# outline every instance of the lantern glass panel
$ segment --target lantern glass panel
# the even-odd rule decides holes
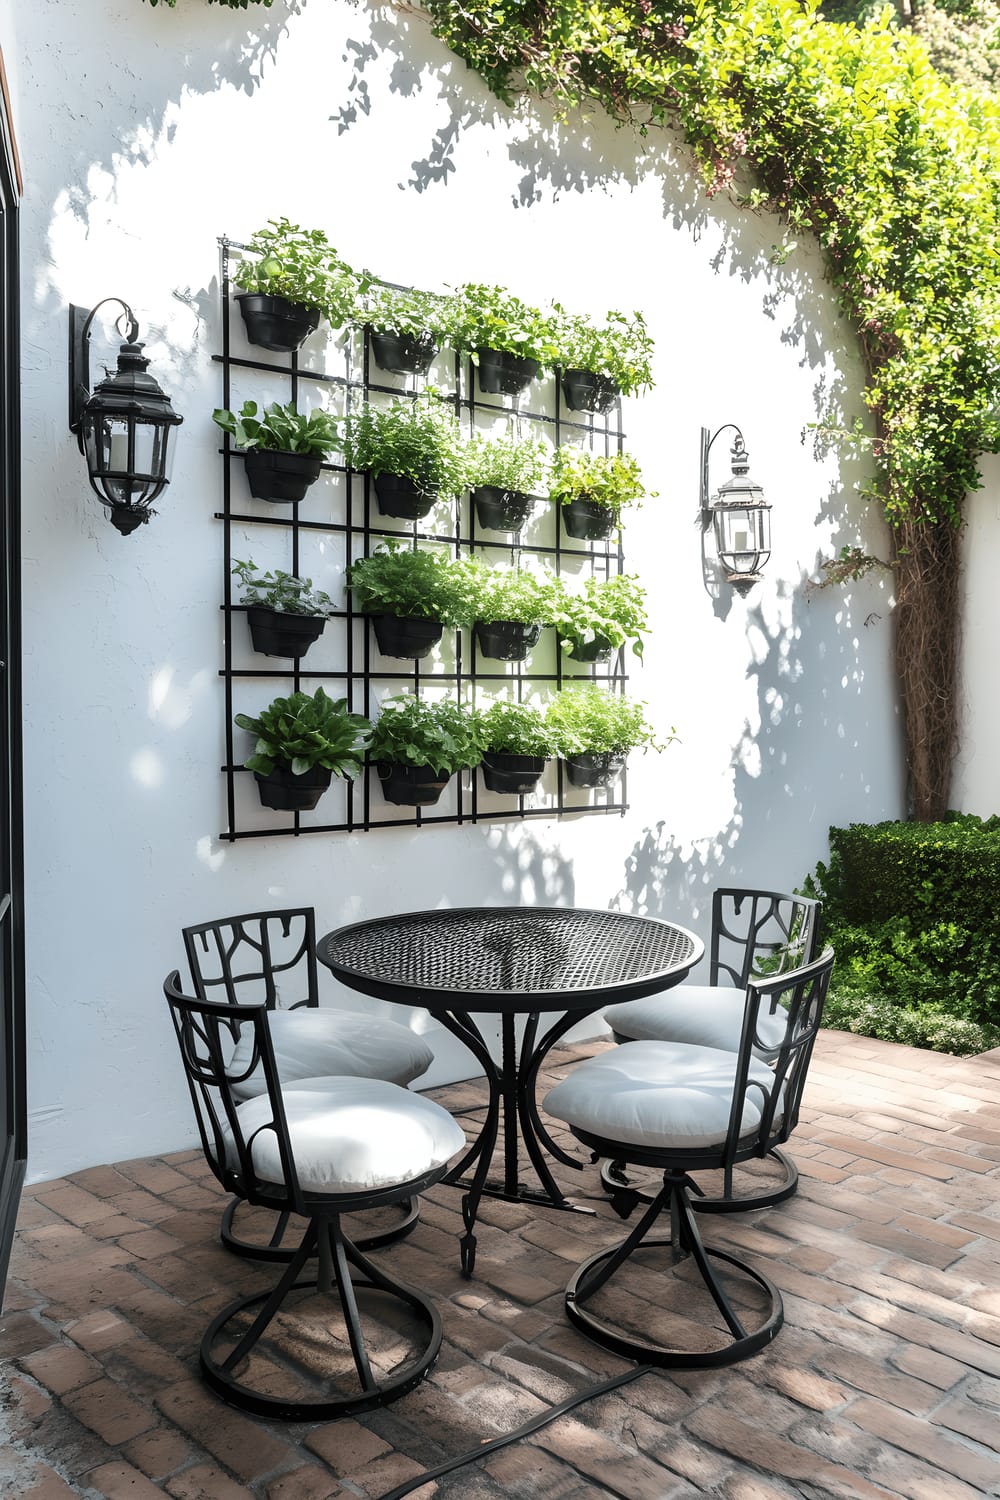
[[[129,505],[150,502],[159,494],[169,480],[172,446],[169,442],[169,427],[164,423],[90,411],[84,415],[84,443],[90,475],[95,489],[111,503]]]

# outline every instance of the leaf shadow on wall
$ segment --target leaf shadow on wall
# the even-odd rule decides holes
[[[886,654],[870,636],[889,627],[874,605],[881,586],[869,578],[849,592],[810,590],[805,576],[784,591],[781,624],[769,624],[760,604],[747,609],[747,679],[756,681],[756,707],[736,733],[726,773],[731,778],[732,810],[726,823],[706,837],[677,835],[669,813],[645,829],[625,859],[622,884],[612,903],[617,909],[693,922],[702,937],[709,933],[711,891],[720,884],[790,891],[799,886],[818,860],[827,858],[828,823],[876,820],[901,815],[897,805],[902,749],[898,722],[886,733],[885,697],[869,679],[883,669]],[[678,822],[684,815],[685,787],[670,780],[669,749],[664,754],[665,801],[674,800]]]

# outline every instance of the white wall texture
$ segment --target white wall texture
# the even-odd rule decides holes
[[[982,488],[968,496],[963,546],[960,752],[956,761],[951,803],[958,810],[987,817],[999,812],[998,769],[1000,762],[1000,697],[996,690],[996,644],[1000,631],[1000,598],[996,578],[996,560],[1000,546],[1000,455],[983,455],[979,463]]]
[[[259,906],[314,902],[321,930],[353,918],[421,906],[510,901],[609,906],[675,918],[704,931],[712,888],[721,881],[794,886],[826,851],[829,824],[902,815],[901,765],[886,586],[872,579],[844,592],[808,588],[819,562],[847,541],[885,552],[881,522],[854,498],[855,472],[834,454],[817,453],[808,424],[860,412],[860,360],[814,249],[802,246],[782,269],[770,263],[781,225],[705,197],[683,146],[662,131],[643,138],[589,111],[561,126],[544,103],[508,111],[431,35],[424,21],[331,0],[236,13],[193,0],[151,10],[133,0],[38,0],[18,9],[19,132],[27,186],[23,217],[24,603],[30,1174],[34,1181],[87,1165],[175,1148],[191,1139],[190,1111],[159,985],[181,958],[181,924]],[[220,401],[217,235],[242,238],[274,215],[325,229],[345,257],[390,279],[434,287],[466,280],[500,281],[524,297],[602,314],[608,307],[642,307],[657,342],[655,391],[625,405],[629,444],[660,497],[627,521],[627,558],[648,584],[654,625],[634,688],[681,742],[631,767],[628,815],[223,843],[221,596],[220,458],[210,412]],[[184,416],[171,491],[152,524],[123,539],[103,519],[66,423],[66,309],[123,296],[138,313],[156,374]],[[773,509],[774,553],[765,581],[744,600],[704,589],[696,511],[698,428],[739,422]],[[432,1079],[462,1076],[465,1060],[445,1048]],[[313,578],[329,589],[341,581],[320,551]],[[722,440],[713,454],[713,482],[729,476]]]

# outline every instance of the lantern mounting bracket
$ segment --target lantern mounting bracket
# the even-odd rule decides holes
[[[82,416],[84,407],[91,394],[90,369],[90,332],[92,323],[99,309],[108,303],[115,302],[124,310],[116,321],[119,334],[126,343],[134,344],[138,336],[139,326],[131,307],[119,297],[109,297],[102,300],[88,312],[81,306],[70,304],[69,335],[69,428],[77,436],[80,452],[84,451],[82,431]],[[123,333],[120,326],[123,317],[127,319],[127,330]]]
[[[741,429],[735,424],[727,423],[717,429],[713,435],[708,427],[701,427],[699,496],[702,526],[706,531],[712,523],[713,508],[710,502],[709,461],[710,451],[716,440],[722,433],[731,430],[736,434],[734,441],[734,453],[745,451],[745,442]]]

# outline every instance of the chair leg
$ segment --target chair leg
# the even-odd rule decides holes
[[[774,1148],[767,1155],[766,1160],[776,1162],[782,1169],[782,1179],[764,1191],[739,1195],[732,1193],[732,1172],[723,1174],[722,1192],[718,1194],[706,1194],[699,1188],[690,1206],[700,1213],[725,1213],[748,1212],[772,1206],[789,1198],[797,1191],[799,1173],[794,1161],[782,1150]],[[648,1189],[640,1188],[631,1182],[621,1161],[606,1160],[601,1163],[600,1176],[602,1185],[616,1210],[626,1218],[638,1203],[651,1203],[654,1196]]]
[[[343,1233],[339,1215],[311,1222],[273,1291],[233,1301],[211,1322],[201,1342],[200,1361],[205,1382],[227,1403],[259,1416],[296,1421],[327,1420],[369,1411],[398,1399],[416,1386],[437,1359],[442,1339],[441,1318],[430,1299],[375,1267]],[[408,1309],[422,1331],[412,1335],[413,1353],[386,1373],[375,1370],[362,1306],[370,1292],[376,1294],[374,1303],[389,1319],[393,1338],[399,1337],[384,1306],[386,1297]],[[288,1306],[293,1294],[317,1290],[329,1300],[332,1320]],[[317,1276],[300,1282],[299,1278],[308,1260],[318,1253]],[[331,1357],[348,1345],[351,1362],[337,1358],[338,1370],[330,1375]],[[308,1374],[310,1359],[321,1373]],[[248,1328],[244,1326],[248,1314],[255,1314]]]
[[[662,1189],[652,1200],[641,1220],[619,1247],[596,1254],[579,1267],[566,1288],[565,1303],[569,1320],[594,1342],[630,1359],[664,1368],[706,1368],[731,1364],[756,1352],[772,1340],[784,1322],[781,1295],[772,1281],[736,1257],[703,1245],[689,1196],[690,1179],[682,1172],[666,1172]],[[666,1249],[669,1258],[663,1273],[669,1276],[679,1266],[691,1261],[729,1330],[730,1339],[717,1348],[686,1350],[625,1333],[584,1305],[626,1265],[633,1253],[639,1249]],[[756,1328],[748,1330],[714,1270],[713,1262],[719,1262],[746,1277],[767,1295],[765,1319]],[[669,1236],[646,1237],[661,1215],[669,1215],[671,1232]]]
[[[284,1242],[289,1219],[288,1213],[277,1213],[275,1229],[267,1242],[249,1240],[239,1235],[234,1227],[234,1217],[244,1199],[233,1197],[223,1212],[219,1237],[226,1249],[238,1256],[273,1263],[286,1264],[292,1259],[296,1246]],[[402,1213],[402,1219],[386,1228],[357,1238],[354,1243],[363,1250],[379,1249],[400,1241],[412,1232],[419,1220],[419,1198],[403,1199],[398,1206]]]

